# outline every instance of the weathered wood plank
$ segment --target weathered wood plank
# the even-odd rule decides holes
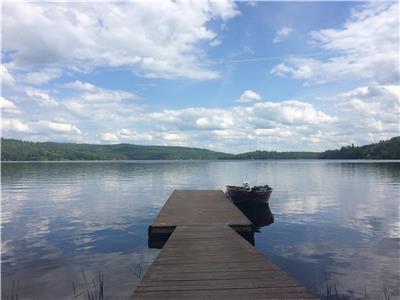
[[[149,234],[170,228],[171,234],[161,251],[137,287],[132,299],[314,299],[311,295],[293,278],[271,262],[248,242],[235,232],[236,226],[247,229],[251,228],[251,222],[219,191],[175,191],[161,211],[153,225],[149,229]]]
[[[280,288],[269,288],[247,289],[236,289],[236,288],[217,290],[219,289],[182,291],[163,291],[141,292],[135,293],[135,299],[232,299],[236,300],[251,299],[316,299],[312,296],[305,293],[303,288],[296,288],[284,289]]]
[[[212,274],[212,275],[204,273],[185,273],[180,276],[176,274],[172,274],[169,276],[164,275],[158,276],[150,276],[147,281],[140,283],[145,286],[160,285],[168,285],[169,283],[179,285],[187,282],[188,284],[195,282],[201,284],[204,282],[211,282],[229,281],[233,282],[236,280],[244,281],[249,280],[253,280],[255,281],[260,280],[265,281],[268,275],[268,283],[277,281],[281,281],[287,279],[287,275],[273,274],[262,273],[262,270],[252,275],[250,273],[244,274],[231,274],[234,272],[222,272],[216,273],[219,275]]]
[[[167,201],[154,222],[150,227],[152,232],[156,232],[159,227],[169,226],[192,225],[208,225],[212,224],[233,225],[241,225],[247,227],[251,230],[251,222],[227,199],[222,191],[210,190],[175,190]]]
[[[237,287],[245,288],[249,288],[251,286],[267,287],[290,286],[298,286],[298,284],[294,283],[288,275],[284,274],[275,274],[272,278],[270,273],[267,281],[266,276],[262,277],[262,276],[250,278],[229,278],[225,279],[219,278],[199,280],[190,280],[186,279],[182,280],[170,280],[166,278],[163,280],[153,281],[155,280],[141,282],[138,286],[138,288],[152,287],[170,287],[185,286],[185,288],[192,286],[198,287],[205,286],[205,287],[212,286],[222,288],[220,287],[226,286],[230,287],[233,285]]]

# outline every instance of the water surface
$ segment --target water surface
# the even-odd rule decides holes
[[[247,179],[253,184],[270,184],[274,189],[270,201],[270,208],[275,217],[274,223],[254,235],[256,247],[320,298],[326,298],[327,286],[337,290],[339,298],[364,298],[366,293],[369,299],[383,298],[385,288],[392,298],[400,295],[399,255],[400,237],[399,206],[400,184],[400,161],[340,161],[297,160],[293,161],[216,161],[86,162],[2,163],[1,246],[2,286],[3,298],[12,295],[12,284],[20,299],[71,299],[74,295],[73,284],[78,294],[86,290],[90,284],[83,279],[83,272],[88,282],[99,273],[104,274],[104,291],[107,299],[125,299],[130,296],[139,279],[140,271],[145,271],[157,255],[158,250],[147,248],[147,228],[174,189],[222,189],[229,184],[240,184]],[[85,299],[84,294],[77,299]]]

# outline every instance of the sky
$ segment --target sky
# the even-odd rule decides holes
[[[187,2],[166,1],[143,2],[87,2],[5,2],[2,7],[1,88],[2,137],[27,140],[103,144],[127,143],[149,145],[172,145],[196,147],[235,153],[257,150],[297,151],[319,151],[351,144],[363,145],[400,135],[399,24],[399,4],[395,2],[214,2],[207,1]]]

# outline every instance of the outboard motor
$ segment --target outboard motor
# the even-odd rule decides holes
[[[244,181],[243,186],[244,189],[250,189],[250,185],[248,181]]]

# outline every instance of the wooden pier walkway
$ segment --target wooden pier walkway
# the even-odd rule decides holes
[[[133,299],[315,299],[304,288],[286,273],[272,263],[236,232],[245,233],[252,230],[251,223],[225,196],[222,191],[180,190],[172,194],[154,222],[149,228],[149,234],[171,234],[161,251],[137,287],[133,295]]]

